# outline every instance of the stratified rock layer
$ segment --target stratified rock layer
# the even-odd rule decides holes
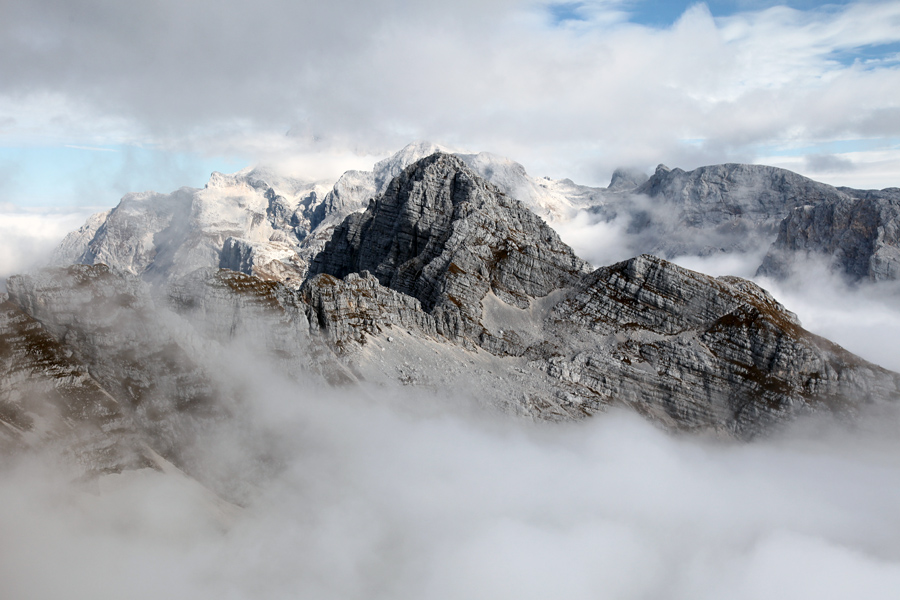
[[[547,236],[543,222],[523,217],[520,205],[505,199],[453,157],[437,155],[409,167],[364,214],[348,217],[313,265],[314,276],[303,287],[316,327],[345,349],[396,326],[430,339],[436,336],[508,359],[508,369],[523,364],[546,375],[544,388],[548,418],[594,412],[619,402],[673,428],[712,430],[744,439],[800,414],[820,409],[851,413],[868,402],[895,401],[900,395],[899,377],[803,330],[795,317],[755,284],[738,278],[714,279],[647,255],[585,274],[583,265],[553,236]]]
[[[542,296],[573,283],[588,269],[544,222],[521,204],[476,175],[456,157],[439,153],[413,164],[392,182],[383,196],[373,201],[364,213],[350,216],[336,230],[334,236],[310,267],[310,275],[322,273],[342,278],[348,274],[369,271],[382,285],[420,300],[424,310],[436,318],[438,332],[449,337],[480,334],[480,302],[489,291],[511,304],[519,306],[527,305],[527,298]]]
[[[851,281],[891,281],[900,279],[900,189],[895,188],[879,191],[844,190],[855,197],[835,199],[795,209],[780,225],[777,238],[760,266],[759,274],[782,278],[789,276],[795,265],[809,259],[823,261],[833,270],[841,274]]]
[[[719,429],[741,438],[751,436],[773,424],[816,409],[852,412],[868,402],[900,399],[900,376],[869,363],[802,329],[795,317],[758,286],[741,278],[714,278],[682,268],[652,256],[643,256],[598,270],[583,279],[565,300],[556,305],[547,322],[548,337],[560,350],[550,350],[548,360],[554,372],[675,427]]]

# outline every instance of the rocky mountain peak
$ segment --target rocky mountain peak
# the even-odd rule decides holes
[[[446,147],[427,141],[421,140],[409,144],[391,156],[376,163],[373,169],[375,184],[375,193],[381,194],[390,182],[412,163],[438,152],[451,152]]]
[[[619,167],[614,171],[609,185],[607,188],[608,191],[630,191],[644,184],[649,178],[646,174],[638,170]]]
[[[382,196],[372,201],[364,213],[351,215],[335,231],[334,236],[310,267],[310,275],[323,273],[342,278],[351,273],[370,272],[383,285],[418,299],[425,310],[441,316],[441,333],[456,335],[479,327],[481,301],[490,290],[510,305],[527,306],[528,298],[540,297],[575,282],[590,267],[561,242],[557,234],[523,205],[477,175],[457,157],[441,153],[436,153],[411,165],[392,182]]]

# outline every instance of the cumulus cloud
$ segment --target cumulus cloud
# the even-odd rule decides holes
[[[554,223],[554,228],[559,234],[561,239],[573,249],[576,254],[596,267],[607,265],[630,258],[634,255],[632,248],[634,244],[627,234],[627,217],[607,221],[597,215],[581,209],[570,219]]]
[[[753,160],[760,144],[812,144],[848,136],[885,138],[900,135],[893,98],[900,72],[890,64],[875,67],[838,60],[838,54],[854,47],[896,42],[897,3],[854,3],[838,9],[802,11],[781,7],[714,18],[703,4],[692,6],[669,28],[649,28],[626,21],[627,3],[585,3],[577,21],[556,22],[548,5],[506,0],[486,2],[285,2],[281,0],[110,5],[96,0],[76,2],[13,0],[0,27],[0,103],[7,136],[28,140],[34,132],[84,145],[99,139],[142,140],[211,153],[230,146],[265,152],[263,139],[291,132],[282,151],[304,152],[312,146],[375,153],[396,149],[411,139],[425,138],[475,150],[492,150],[515,158],[540,175],[569,176],[586,183],[605,183],[614,167],[627,163],[651,167],[659,161],[688,168],[704,163]]]

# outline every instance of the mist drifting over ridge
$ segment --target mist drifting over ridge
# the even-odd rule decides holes
[[[900,577],[895,507],[900,495],[900,465],[897,461],[896,416],[849,431],[831,422],[809,422],[767,440],[738,446],[669,435],[619,410],[586,422],[554,425],[511,422],[463,404],[448,410],[447,399],[396,390],[324,390],[314,385],[279,383],[277,375],[256,364],[242,375],[254,391],[247,407],[251,420],[209,432],[205,462],[215,472],[217,462],[239,460],[249,438],[266,441],[269,458],[282,466],[261,482],[251,501],[233,513],[224,530],[197,490],[153,470],[104,477],[99,494],[71,485],[63,473],[25,458],[7,465],[0,483],[5,508],[1,516],[4,592],[9,599],[64,594],[70,597],[274,598],[304,596],[323,598],[541,598],[560,594],[574,598],[716,598],[725,595],[741,598],[844,598],[863,590],[867,598],[891,598]]]
[[[6,510],[0,518],[3,577],[13,598],[66,594],[75,597],[210,597],[425,598],[581,597],[763,598],[846,597],[851,593],[886,599],[898,585],[900,548],[892,535],[900,486],[896,413],[889,411],[862,419],[854,426],[813,419],[744,446],[665,433],[618,409],[580,423],[533,423],[505,418],[485,408],[478,395],[367,385],[331,388],[309,378],[290,382],[241,343],[203,357],[226,387],[244,391],[232,419],[205,428],[191,444],[192,466],[211,489],[241,483],[240,506],[227,504],[194,481],[171,470],[143,469],[72,486],[72,473],[26,456],[8,466],[0,482]],[[693,257],[700,271],[732,270],[748,257]],[[628,230],[614,220],[604,226],[622,229],[610,238],[581,235],[584,245],[598,239],[602,251],[615,251]],[[809,281],[843,299],[854,293],[823,272]],[[52,579],[44,576],[46,564],[60,565]],[[152,582],[135,591],[135,581]],[[106,565],[98,578],[95,564]]]
[[[197,228],[206,268],[220,267],[221,233],[231,237],[232,286],[286,272],[263,266],[305,268],[282,257],[314,258],[315,243],[301,249],[289,236],[320,218],[315,210],[291,212],[310,190],[336,207],[377,180],[366,169],[415,137],[515,157],[536,177],[517,189],[560,218],[551,224],[579,256],[599,268],[649,251],[707,275],[750,277],[797,315],[803,326],[886,368],[900,371],[900,310],[892,283],[845,282],[823,261],[806,264],[785,281],[755,277],[771,240],[731,247],[735,235],[678,229],[679,210],[637,195],[608,212],[591,212],[597,191],[555,177],[603,187],[616,167],[628,165],[649,176],[660,161],[683,169],[732,162],[779,165],[833,185],[880,188],[898,184],[898,5],[894,2],[687,4],[612,2],[285,2],[279,0],[134,4],[10,0],[0,31],[0,279],[44,263],[57,240],[87,217],[28,212],[47,204],[110,207],[126,192],[202,185],[206,173],[262,162],[323,185],[292,194],[266,179],[283,199],[271,201],[262,187],[239,197],[272,218],[273,227],[236,226],[199,198]],[[192,318],[136,302],[160,319],[116,324],[113,311],[132,301],[111,286],[108,335],[133,336],[138,351],[167,331],[211,377],[195,387],[223,391],[221,409],[184,438],[177,466],[150,447],[137,448],[142,467],[86,477],[66,434],[69,422],[52,411],[36,413],[30,433],[47,447],[6,454],[0,464],[0,595],[4,598],[592,598],[893,598],[900,586],[898,415],[891,407],[854,414],[851,424],[824,416],[802,419],[744,444],[666,432],[618,407],[580,422],[547,423],[498,413],[485,380],[482,371],[495,368],[483,358],[437,356],[435,373],[462,372],[467,384],[411,387],[425,353],[401,355],[393,381],[353,381],[354,372],[336,370],[341,385],[325,385],[315,369],[286,369],[280,330],[243,331],[229,344],[214,344],[199,331],[231,332],[254,307],[237,301],[209,324],[196,315],[221,309],[213,293],[190,298],[201,306]],[[170,439],[193,417],[189,408],[150,395],[138,411]],[[373,361],[409,343],[408,333],[394,331],[366,347]],[[62,379],[92,376],[73,345],[54,348],[73,363]],[[521,165],[470,155],[512,182]],[[189,374],[195,364],[148,352],[136,355]],[[140,247],[150,259],[174,255],[154,242]],[[25,397],[25,408],[58,398],[51,393]],[[19,370],[0,395],[23,383]],[[663,253],[657,242],[681,244]],[[346,169],[358,170],[331,188]]]

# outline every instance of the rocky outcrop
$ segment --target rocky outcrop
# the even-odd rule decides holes
[[[446,154],[435,154],[412,165],[393,181],[384,195],[373,201],[365,212],[348,217],[335,231],[334,236],[310,266],[310,275],[322,273],[342,278],[351,273],[368,271],[383,285],[419,300],[425,311],[436,318],[438,332],[448,337],[464,337],[480,334],[480,302],[489,291],[512,305],[527,305],[528,297],[544,296],[556,289],[572,284],[588,269],[544,222],[522,205],[476,175],[457,158]]]
[[[268,365],[276,366],[279,373],[289,377],[297,377],[323,365],[312,360],[311,353],[307,307],[290,287],[274,281],[223,269],[201,269],[168,285],[164,304],[191,324],[192,330],[200,335],[201,339],[213,342],[221,348],[235,347]]]
[[[328,274],[320,274],[307,281],[301,289],[301,295],[306,305],[310,326],[325,335],[330,342],[340,349],[346,349],[348,342],[365,343],[366,336],[378,334],[396,327],[415,330],[424,336],[437,336],[436,319],[423,310],[420,302],[414,298],[381,285],[376,278],[364,270],[361,274],[350,273],[342,281]]]
[[[215,402],[217,395],[216,386],[198,361],[200,353],[185,343],[179,344],[181,324],[170,320],[157,311],[146,285],[134,276],[117,275],[104,265],[92,266],[77,265],[62,269],[49,269],[32,275],[11,277],[8,281],[9,298],[40,324],[53,338],[60,341],[86,365],[91,375],[124,406],[139,428],[146,433],[159,453],[177,462],[177,452],[190,429],[195,416],[221,414],[222,407]]]
[[[140,276],[147,281],[162,284],[204,267],[218,267],[223,258],[227,263],[234,259],[234,246],[222,253],[227,240],[239,240],[253,250],[254,260],[245,262],[244,267],[260,274],[277,274],[287,280],[302,280],[306,265],[298,256],[300,241],[309,233],[308,206],[320,199],[324,192],[322,184],[281,177],[267,171],[250,169],[231,175],[213,173],[204,189],[182,188],[169,194],[151,192],[127,194],[113,210],[92,217],[86,225],[66,238],[57,250],[52,262],[60,266],[76,263],[92,265],[104,264],[116,271]]]
[[[567,298],[554,307],[545,327],[553,350],[528,349],[546,356],[550,374],[569,379],[676,428],[719,430],[740,438],[750,437],[776,423],[819,409],[852,413],[867,402],[900,400],[900,376],[862,360],[830,342],[803,330],[798,321],[766,292],[749,281],[732,277],[716,279],[678,267],[657,257],[646,255],[598,270],[583,279]]]
[[[90,243],[96,235],[99,229],[109,216],[110,210],[92,214],[80,228],[67,234],[51,255],[50,264],[57,266],[66,266],[77,263],[81,260]]]
[[[780,224],[777,237],[759,269],[758,274],[780,278],[788,277],[796,264],[811,260],[825,262],[830,268],[850,281],[891,281],[900,279],[900,189],[895,188],[879,191],[858,191],[844,188],[842,191],[853,196],[830,200],[797,208]]]
[[[521,208],[450,156],[437,154],[410,167],[363,214],[349,216],[310,268],[315,276],[303,286],[315,326],[346,353],[395,326],[413,335],[486,351],[499,358],[508,375],[525,362],[531,371],[543,373],[543,403],[531,404],[529,413],[546,418],[591,414],[611,404],[623,403],[671,428],[715,431],[724,436],[747,438],[800,414],[821,410],[851,413],[867,403],[900,400],[900,376],[879,368],[802,329],[795,317],[758,286],[738,278],[712,278],[646,255],[586,274],[584,266],[555,236],[548,236],[541,221],[521,215]]]
[[[639,170],[620,167],[614,171],[609,184],[607,190],[613,192],[621,192],[632,191],[645,184],[650,179],[647,175]]]
[[[649,180],[630,192],[608,197],[607,202],[592,209],[602,218],[623,220],[629,246],[636,254],[649,253],[667,257],[724,253],[743,253],[764,251],[774,239],[779,224],[795,207],[843,197],[843,193],[833,187],[816,182],[786,170],[760,165],[725,164],[703,167],[690,171],[659,165]]]
[[[341,364],[323,340],[310,338],[306,304],[288,286],[228,270],[201,269],[159,290],[132,276],[114,272],[102,265],[76,265],[10,278],[9,320],[0,317],[0,447],[6,439],[14,450],[34,438],[42,448],[56,441],[93,470],[102,472],[145,467],[159,468],[163,458],[218,492],[238,501],[246,496],[246,485],[278,465],[269,464],[257,447],[245,448],[249,462],[257,461],[254,472],[243,472],[238,479],[222,476],[221,469],[231,466],[209,458],[205,440],[217,427],[255,424],[258,390],[247,381],[302,380],[308,386],[354,382],[357,378]]]
[[[87,365],[81,362],[72,350],[49,334],[39,323],[6,298],[0,298],[0,362],[0,450],[10,453],[51,448],[68,457],[79,467],[91,474],[106,473],[147,466],[147,456],[138,432],[126,410],[89,372]]]

